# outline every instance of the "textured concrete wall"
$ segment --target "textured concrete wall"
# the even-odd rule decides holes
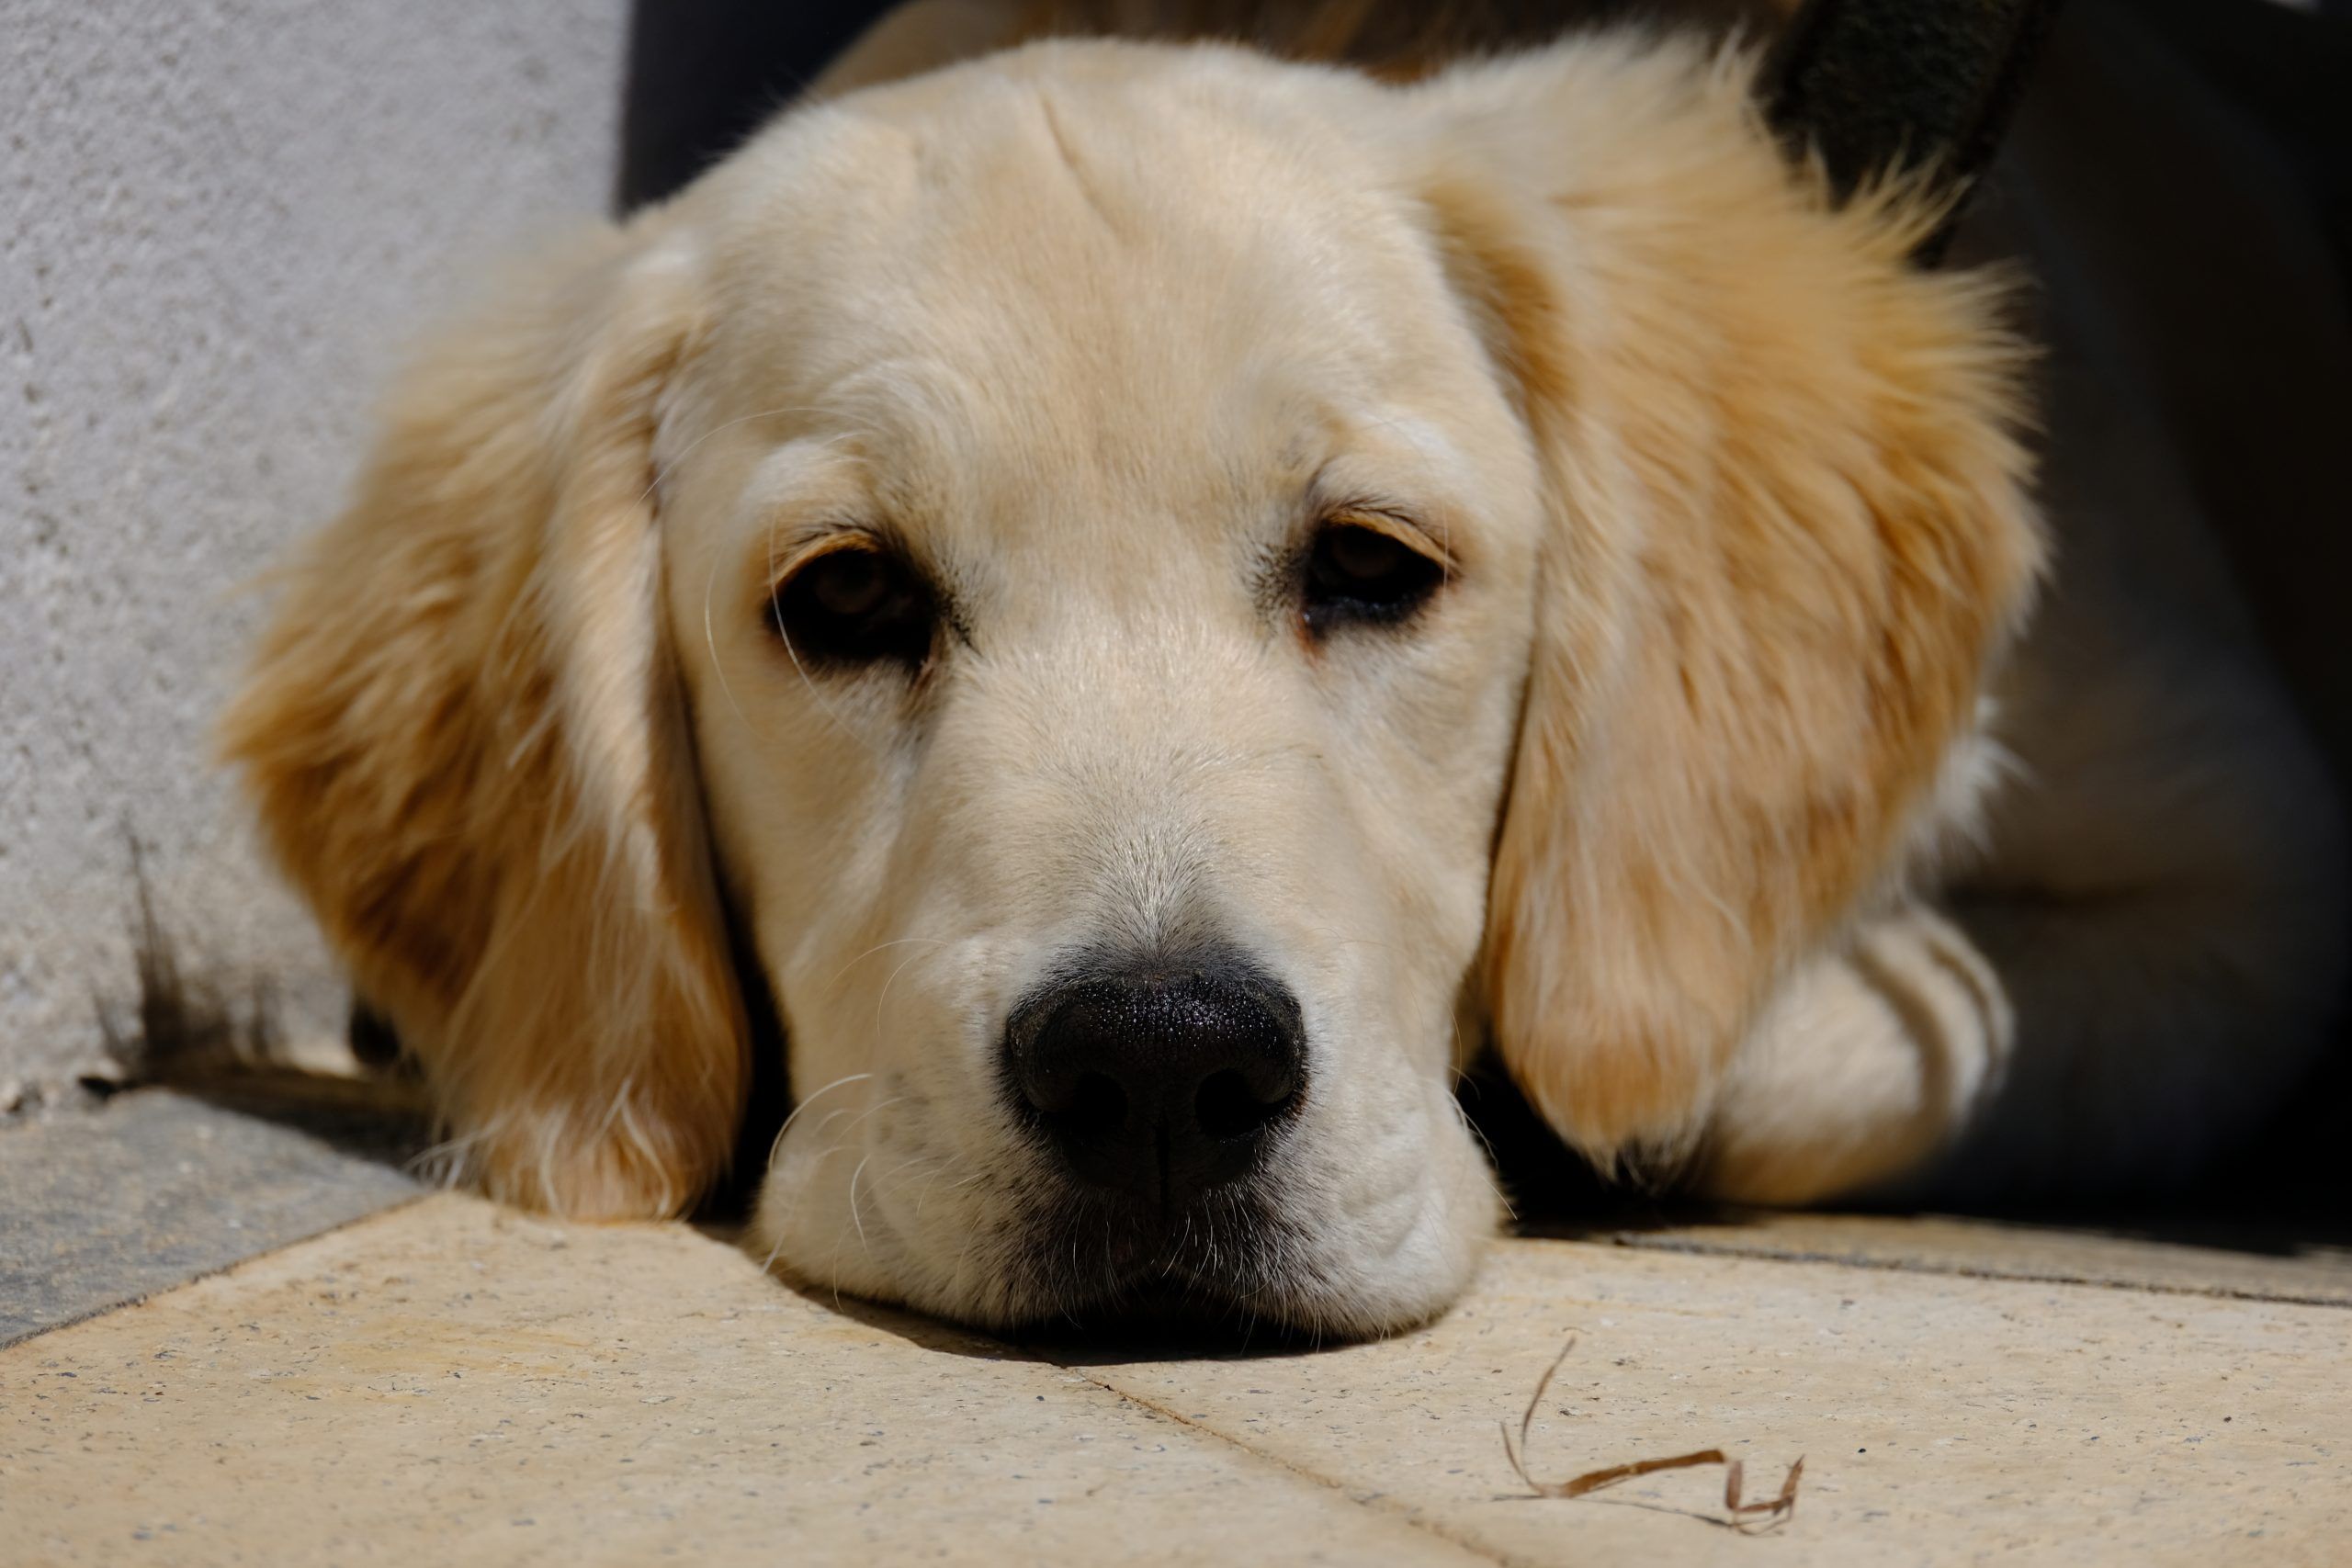
[[[354,468],[367,413],[404,340],[487,257],[562,217],[602,209],[609,190],[626,23],[622,0],[0,0],[0,1111],[60,1101],[103,1056],[102,1014],[134,1028],[138,997],[130,834],[140,840],[158,919],[185,976],[298,1043],[332,1026],[342,998],[306,917],[259,861],[242,807],[208,759],[208,730],[266,599],[243,588],[300,531],[332,513]]]

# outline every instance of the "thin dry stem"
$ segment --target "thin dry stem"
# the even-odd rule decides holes
[[[1778,1495],[1753,1502],[1744,1501],[1744,1463],[1716,1447],[1666,1458],[1644,1460],[1596,1469],[1560,1482],[1539,1482],[1531,1475],[1524,1461],[1533,1416],[1558,1371],[1577,1342],[1572,1334],[1538,1382],[1520,1421],[1516,1440],[1508,1423],[1502,1424],[1502,1438],[1508,1459],[1522,1482],[1539,1497],[1577,1498],[1634,1478],[1662,1472],[1719,1464],[1725,1468],[1724,1504],[1732,1529],[1747,1533],[1770,1529],[1792,1517],[1804,1461],[1802,1455],[1790,1468]]]

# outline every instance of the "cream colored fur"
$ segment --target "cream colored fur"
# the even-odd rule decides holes
[[[673,202],[526,269],[427,355],[399,394],[352,509],[303,556],[228,733],[284,862],[427,1069],[466,1175],[516,1201],[592,1214],[677,1213],[718,1174],[745,1091],[748,1044],[720,908],[731,898],[784,1014],[798,1108],[774,1151],[755,1230],[773,1261],[807,1280],[994,1325],[1087,1308],[1050,1285],[1053,1177],[1004,1104],[997,1054],[1012,998],[1084,945],[1238,942],[1301,997],[1314,1086],[1269,1178],[1280,1220],[1183,1263],[1186,1284],[1300,1326],[1372,1333],[1440,1311],[1467,1279],[1499,1205],[1450,1086],[1483,1029],[1550,1122],[1590,1156],[1777,1201],[1907,1181],[2121,1177],[2165,1165],[2272,1094],[2316,1029],[2338,932],[2327,795],[2261,672],[2134,608],[2118,557],[2075,547],[2067,502],[2054,611],[2006,666],[2046,559],[2023,446],[2023,358],[1984,274],[1924,275],[1905,255],[1933,214],[1890,194],[1835,211],[1758,127],[1745,58],[1677,39],[1606,34],[1403,85],[1217,48],[1056,42],[893,82],[998,33],[967,6],[949,30],[898,20],[825,88]],[[772,589],[842,528],[888,532],[946,587],[955,624],[922,676],[806,668],[766,624]],[[1317,641],[1301,635],[1274,569],[1326,512],[1374,502],[1440,544],[1451,579],[1409,626]]]

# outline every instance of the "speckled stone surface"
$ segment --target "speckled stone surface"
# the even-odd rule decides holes
[[[167,1288],[415,1197],[423,1190],[401,1168],[401,1148],[375,1125],[342,1126],[315,1114],[307,1127],[262,1119],[157,1089],[123,1095],[90,1118],[0,1131],[0,1345]]]
[[[1658,1562],[1743,1564],[2335,1562],[2352,1536],[2352,1316],[2333,1304],[1555,1241],[1505,1243],[1464,1305],[1428,1331],[1380,1344],[1296,1354],[1161,1359],[1060,1347],[1017,1349],[905,1316],[796,1294],[723,1242],[683,1226],[559,1226],[441,1194],[0,1353],[0,1541],[10,1562]],[[1532,1499],[1505,1461],[1499,1434],[1569,1333],[1578,1340],[1533,1421],[1532,1467],[1549,1476],[1717,1444],[1747,1459],[1754,1490],[1802,1452],[1807,1464],[1796,1517],[1771,1535],[1743,1537],[1720,1524],[1720,1472],[1657,1475],[1578,1501]]]
[[[1250,1365],[1191,1362],[1110,1364],[1091,1369],[1104,1383],[1315,1475],[1333,1477],[1502,1561],[1814,1564],[2344,1562],[2352,1550],[2352,1316],[2344,1308],[1524,1240],[1500,1248],[1471,1299],[1431,1331],[1400,1341]],[[1518,1417],[1530,1390],[1571,1332],[1577,1341],[1533,1421],[1532,1470],[1555,1479],[1613,1463],[1719,1446],[1747,1462],[1751,1491],[1774,1488],[1790,1461],[1806,1460],[1796,1518],[1770,1538],[1743,1538],[1722,1527],[1720,1470],[1661,1474],[1573,1502],[1526,1501],[1504,1463],[1497,1422]]]
[[[0,1352],[0,1550],[14,1563],[842,1562],[1478,1562],[1478,1554],[1059,1368],[920,1322],[849,1314],[786,1291],[735,1249],[682,1226],[549,1226],[461,1196],[439,1196],[147,1303]]]

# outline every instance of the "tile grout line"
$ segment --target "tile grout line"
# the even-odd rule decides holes
[[[1861,1255],[1747,1247],[1727,1243],[1648,1238],[1616,1233],[1605,1238],[1611,1247],[1688,1257],[1717,1257],[1790,1264],[1818,1265],[2000,1282],[2052,1284],[2118,1292],[2352,1310],[2352,1303],[2340,1296],[2310,1295],[2221,1285],[2200,1286],[2041,1271],[2005,1270],[1900,1258],[1876,1258]]]
[[[912,1315],[968,1347],[990,1353],[991,1358],[1022,1361],[1059,1371],[1112,1396],[1114,1400],[1162,1419],[1267,1467],[1336,1494],[1351,1506],[1369,1510],[1498,1568],[1543,1568],[1539,1563],[1479,1544],[1393,1504],[1365,1499],[1342,1482],[1200,1422],[1148,1396],[1123,1387],[1081,1365],[1057,1359],[1046,1349],[1001,1340],[899,1308],[889,1308],[891,1316]]]
[[[1190,1417],[1148,1396],[1125,1388],[1079,1366],[1040,1358],[1117,1398],[1305,1481],[1337,1493],[1353,1506],[1379,1513],[1484,1561],[1510,1568],[1526,1568],[1528,1561],[1470,1540],[1447,1528],[1395,1505],[1384,1505],[1385,1492],[1364,1498],[1341,1481]]]

